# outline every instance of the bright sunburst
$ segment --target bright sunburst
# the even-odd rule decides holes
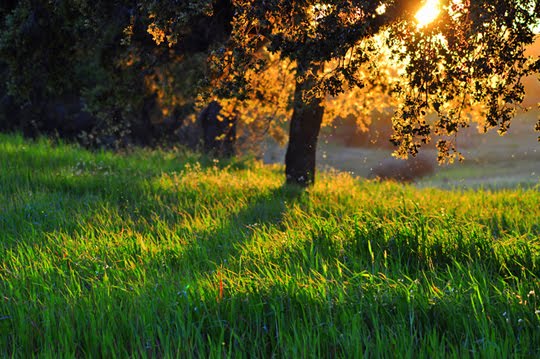
[[[425,4],[417,13],[415,17],[418,23],[419,28],[423,27],[435,20],[440,13],[440,6],[438,0],[427,0]]]

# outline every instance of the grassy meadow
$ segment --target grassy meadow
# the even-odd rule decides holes
[[[246,160],[217,163],[187,152],[137,151],[131,154],[92,153],[73,146],[52,144],[44,139],[33,143],[17,136],[0,135],[0,357],[238,357],[316,358],[389,357],[411,358],[458,357],[540,357],[540,187],[487,190],[443,190],[356,179],[344,173],[321,173],[314,187],[305,191],[283,186],[283,168]]]

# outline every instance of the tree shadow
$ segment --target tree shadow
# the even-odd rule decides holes
[[[70,236],[76,235],[93,222],[100,223],[103,209],[119,214],[114,225],[120,228],[126,225],[136,232],[152,230],[163,223],[170,229],[178,228],[182,215],[173,211],[167,205],[177,206],[178,197],[196,200],[201,192],[185,189],[168,191],[151,185],[165,173],[155,169],[147,173],[123,158],[114,156],[105,158],[89,153],[83,153],[79,157],[71,151],[64,152],[46,147],[38,151],[24,150],[0,155],[0,160],[6,164],[4,168],[15,170],[4,173],[0,179],[6,194],[17,190],[21,195],[11,197],[3,209],[0,219],[0,238],[4,250],[22,245],[47,244],[47,238],[59,234]],[[267,191],[256,191],[242,195],[247,197],[247,205],[225,218],[219,218],[217,226],[206,228],[195,233],[196,240],[189,242],[181,257],[175,256],[170,264],[174,266],[176,260],[206,259],[205,268],[212,270],[217,263],[237,254],[242,243],[249,239],[255,227],[275,225],[281,223],[288,203],[294,202],[305,193],[301,187],[284,185]],[[215,161],[202,157],[196,159],[201,169],[227,167],[240,170],[246,166],[245,162]],[[194,161],[188,160],[174,167],[174,172],[179,172]],[[209,200],[219,201],[219,193]],[[161,196],[161,201],[157,202],[155,196]]]
[[[85,222],[91,223],[105,206],[133,217],[128,225],[136,231],[138,221],[150,213],[159,216],[159,220],[168,226],[179,220],[178,214],[166,219],[167,209],[155,205],[153,196],[159,190],[155,190],[143,194],[146,178],[131,178],[128,183],[111,185],[101,173],[88,173],[84,176],[73,179],[37,175],[24,188],[36,192],[29,201],[12,205],[0,221],[0,238],[3,242],[0,253],[9,250],[16,251],[18,246],[39,246],[47,247],[45,254],[59,256],[53,259],[59,268],[41,272],[40,276],[47,285],[53,286],[66,280],[59,272],[71,273],[80,286],[82,293],[66,302],[60,297],[45,311],[39,311],[33,305],[18,313],[13,305],[7,312],[6,322],[17,328],[16,319],[22,313],[33,321],[34,327],[27,329],[27,336],[35,337],[30,345],[43,350],[40,333],[45,332],[55,337],[55,333],[48,332],[41,322],[42,318],[53,317],[57,320],[66,312],[76,318],[82,313],[81,308],[87,308],[89,312],[96,312],[108,305],[128,312],[131,319],[138,323],[150,324],[153,330],[155,322],[142,320],[136,311],[124,307],[126,302],[139,309],[154,302],[159,303],[159,298],[144,304],[148,296],[156,295],[155,279],[159,284],[163,278],[154,277],[159,259],[150,255],[142,262],[138,262],[137,254],[125,253],[130,260],[145,267],[141,272],[151,271],[150,279],[140,283],[141,287],[131,294],[119,294],[109,287],[105,277],[103,254],[108,248],[93,248],[89,258],[71,254],[62,258],[62,238],[56,241],[55,236],[80,236]],[[203,261],[194,265],[193,274],[200,278],[239,254],[244,243],[250,240],[254,227],[267,226],[280,226],[289,204],[295,202],[306,193],[301,189],[293,186],[280,186],[267,191],[255,191],[249,196],[245,205],[219,221],[217,226],[203,230],[195,235],[201,240],[191,241],[183,251],[181,257],[167,256],[167,263],[173,270],[177,259],[183,267],[194,261]],[[92,339],[84,334],[86,329],[79,325],[83,320],[74,320],[70,324],[77,342],[77,350],[82,350],[81,354],[89,354],[84,350],[93,349],[105,354],[109,349],[99,343],[99,337]],[[135,347],[143,337],[143,329],[137,326],[129,330],[126,326],[124,334]],[[103,329],[109,325],[99,320],[110,316],[103,314],[91,324]],[[154,319],[167,319],[167,325],[174,325],[174,320],[156,312]],[[171,194],[171,199],[194,194],[185,192]],[[48,289],[32,286],[31,290],[40,293],[48,293]],[[72,163],[68,160],[65,165],[59,166],[55,170],[70,169]],[[8,218],[20,218],[20,223],[9,223]],[[106,287],[114,293],[111,297],[103,294]],[[10,329],[10,342],[18,343]],[[117,268],[117,275],[122,276],[123,268]],[[130,333],[136,333],[138,340],[129,337]],[[121,245],[130,245],[131,237]],[[88,302],[86,293],[95,299]],[[85,345],[95,340],[94,347]],[[134,214],[135,210],[146,206],[142,210]],[[129,292],[128,284],[123,290]],[[166,290],[175,290],[172,285]],[[147,344],[141,341],[141,348]],[[7,346],[9,351],[16,348]],[[156,339],[149,334],[151,340]]]
[[[231,258],[235,258],[240,255],[244,245],[251,241],[253,235],[259,230],[274,227],[281,228],[288,208],[295,203],[307,200],[309,193],[299,186],[285,184],[270,190],[258,193],[249,199],[247,204],[235,212],[224,218],[218,220],[218,225],[196,232],[194,236],[196,239],[191,241],[182,251],[180,256],[169,256],[168,265],[174,268],[175,265],[186,265],[186,261],[199,269],[199,274],[216,270],[222,265],[227,265]]]

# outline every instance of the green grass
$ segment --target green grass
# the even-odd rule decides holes
[[[540,357],[540,188],[487,191],[449,191],[356,180],[345,174],[321,174],[315,187],[305,191],[282,186],[282,168],[243,160],[217,164],[189,153],[139,152],[124,156],[107,153],[91,153],[73,146],[53,145],[43,140],[33,143],[14,136],[0,135],[0,357],[271,357],[300,358],[323,357],[487,357]]]

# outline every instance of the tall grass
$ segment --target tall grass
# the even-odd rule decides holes
[[[213,162],[189,153],[139,151],[130,155],[91,153],[68,145],[54,145],[44,140],[30,143],[16,136],[0,135],[0,356],[29,357],[290,357],[539,357],[540,349],[540,188],[491,191],[447,191],[356,180],[345,174],[321,174],[315,187],[305,191],[283,186],[281,167],[266,167],[252,161]]]

